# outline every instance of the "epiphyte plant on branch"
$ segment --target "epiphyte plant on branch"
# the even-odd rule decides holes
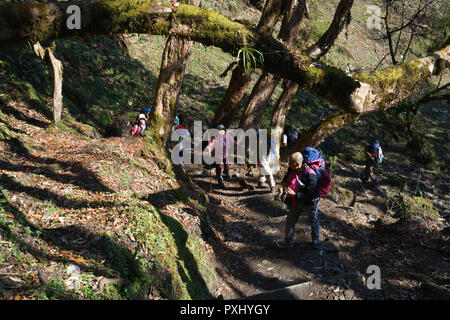
[[[257,63],[258,64],[262,65],[264,62],[264,57],[262,53],[256,49],[255,49],[251,47],[245,46],[239,50],[237,56],[237,63],[241,65],[244,69],[247,76],[251,76],[250,75],[252,69],[257,67]]]

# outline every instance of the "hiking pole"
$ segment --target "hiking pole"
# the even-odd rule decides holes
[[[212,177],[211,168],[209,169],[210,177],[210,186],[209,191],[211,194],[212,190]]]

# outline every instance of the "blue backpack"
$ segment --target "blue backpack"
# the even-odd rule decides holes
[[[367,151],[371,154],[372,157],[376,159],[377,163],[382,163],[384,156],[378,140],[371,140],[368,145],[367,147]]]
[[[304,159],[305,165],[305,173],[313,172],[316,174],[319,181],[318,187],[318,191],[320,196],[324,196],[329,193],[331,186],[331,178],[329,173],[326,169],[325,164],[325,160],[319,151],[310,147],[306,147],[302,153]]]
[[[151,108],[149,107],[143,107],[140,112],[140,114],[144,114],[147,120],[148,121],[149,121],[151,110]]]

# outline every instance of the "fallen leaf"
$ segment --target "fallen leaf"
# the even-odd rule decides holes
[[[87,259],[79,258],[69,258],[70,261],[80,263],[87,263],[90,261],[85,260]]]

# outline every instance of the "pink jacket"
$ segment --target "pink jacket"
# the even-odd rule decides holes
[[[300,180],[302,175],[301,172],[297,172],[293,169],[288,175],[284,181],[290,189],[292,189],[297,194],[304,185]],[[295,207],[296,206],[300,204],[300,203],[296,196],[292,197],[290,197],[291,201],[291,206]]]

